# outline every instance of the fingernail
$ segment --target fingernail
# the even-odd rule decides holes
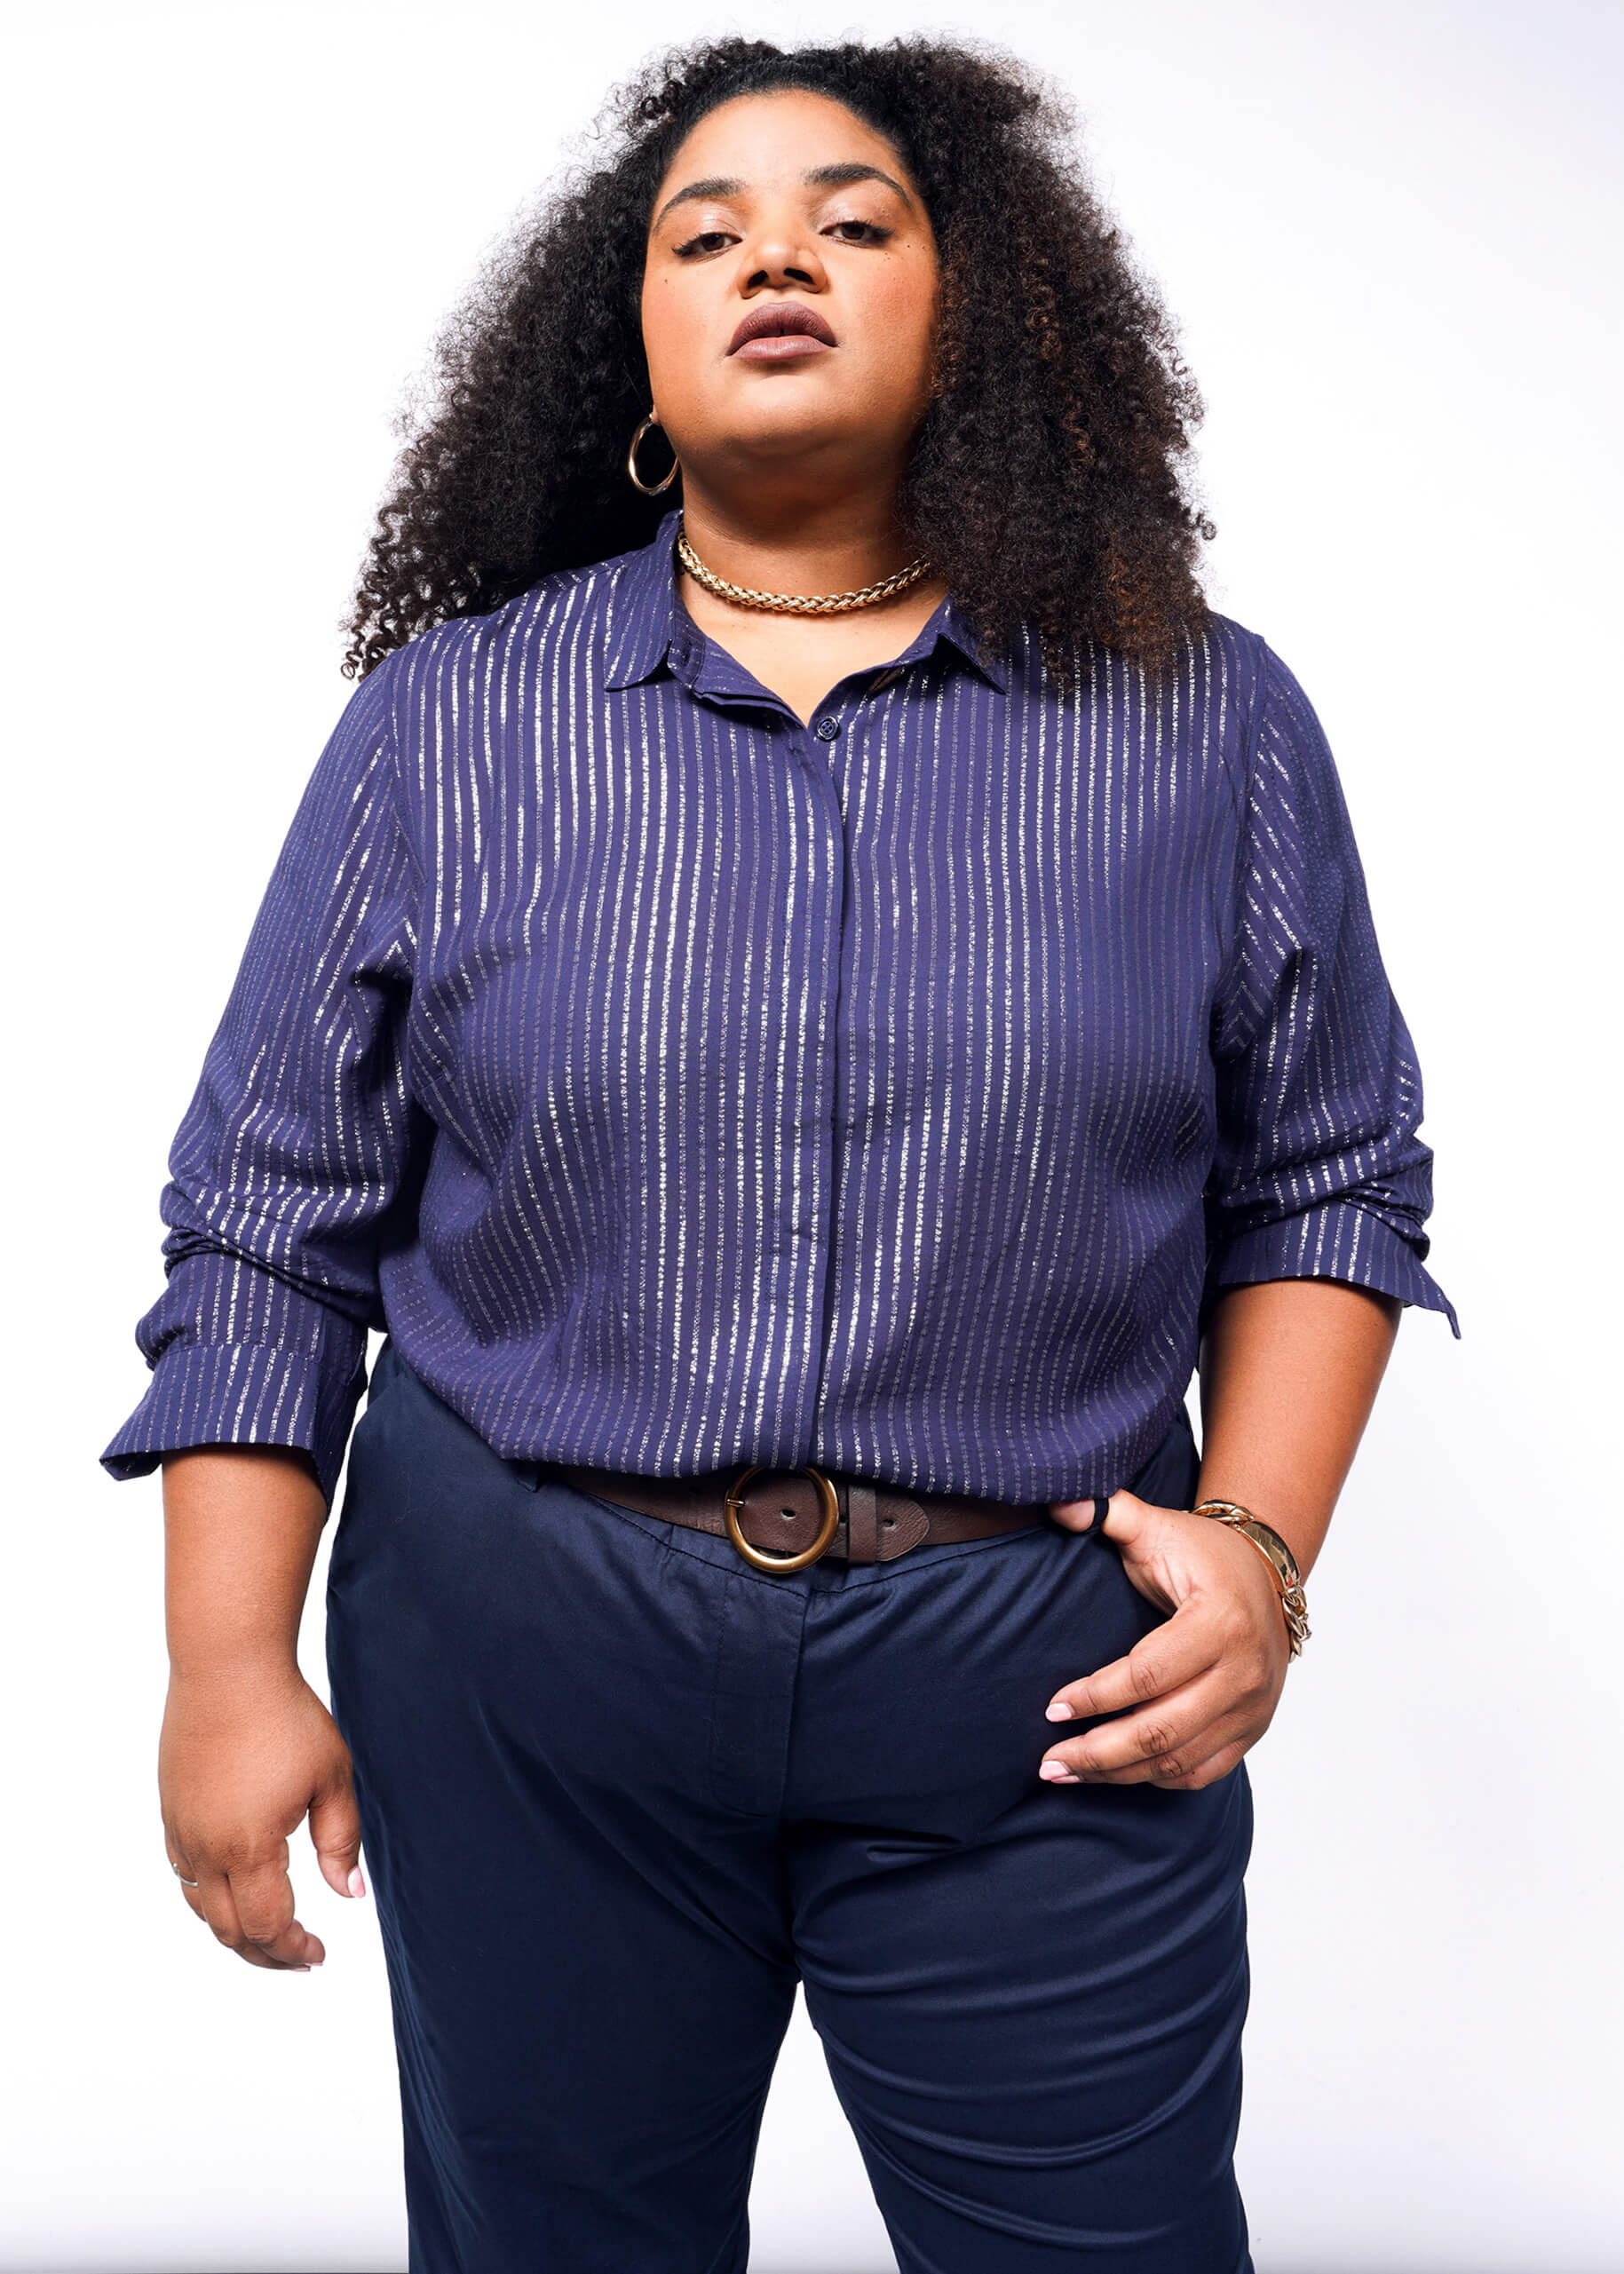
[[[367,1889],[360,1866],[355,1866],[349,1874],[346,1884],[348,1893],[353,1897],[360,1898],[367,1895]]]
[[[1062,1700],[1054,1700],[1045,1708],[1046,1717],[1051,1721],[1064,1721],[1075,1717],[1071,1705]]]
[[[1039,1776],[1045,1780],[1054,1782],[1074,1782],[1079,1781],[1064,1763],[1057,1761],[1047,1761],[1040,1764]]]

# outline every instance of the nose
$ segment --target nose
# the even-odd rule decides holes
[[[740,249],[739,289],[746,297],[773,289],[820,292],[828,288],[828,275],[815,234],[786,217],[763,225]]]

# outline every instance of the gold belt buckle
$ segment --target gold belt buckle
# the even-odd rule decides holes
[[[840,1520],[837,1494],[831,1478],[811,1463],[779,1470],[776,1473],[804,1474],[812,1478],[823,1506],[823,1520],[818,1537],[804,1550],[784,1555],[759,1549],[744,1538],[739,1523],[743,1492],[752,1478],[758,1473],[774,1473],[771,1464],[753,1464],[736,1472],[725,1494],[725,1517],[727,1534],[744,1559],[758,1570],[780,1573],[796,1571],[818,1560],[832,1543]]]

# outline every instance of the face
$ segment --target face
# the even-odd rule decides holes
[[[938,266],[934,240],[920,194],[891,145],[835,100],[798,91],[733,99],[703,118],[678,149],[654,201],[641,305],[653,400],[688,484],[767,472],[895,482],[929,401]]]

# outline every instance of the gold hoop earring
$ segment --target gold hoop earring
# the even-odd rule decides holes
[[[637,465],[637,452],[646,433],[659,426],[658,419],[652,415],[644,418],[634,433],[627,457],[627,472],[634,486],[645,495],[655,495],[666,490],[675,479],[679,469],[674,455],[672,465],[663,479],[651,485],[646,482],[639,475]]]

